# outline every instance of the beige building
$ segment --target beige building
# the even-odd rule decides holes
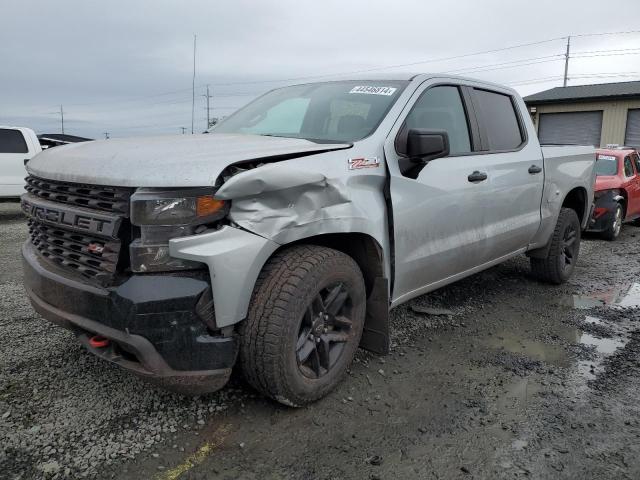
[[[603,147],[610,144],[624,145],[640,148],[640,81],[590,85],[559,87],[528,96],[524,99],[536,127],[541,144],[587,144]]]

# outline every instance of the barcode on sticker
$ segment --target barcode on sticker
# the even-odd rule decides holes
[[[379,86],[356,86],[351,89],[349,93],[370,94],[374,95],[378,95],[391,96],[396,92],[397,88],[393,87]]]

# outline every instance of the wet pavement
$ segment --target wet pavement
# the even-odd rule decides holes
[[[619,240],[611,244],[592,236],[583,241],[578,268],[569,283],[558,287],[539,283],[530,276],[527,258],[520,257],[392,310],[392,353],[383,357],[360,351],[344,382],[325,399],[304,409],[291,409],[261,398],[237,378],[223,391],[191,401],[177,399],[135,382],[135,387],[115,369],[92,360],[77,364],[86,355],[66,336],[55,341],[73,354],[68,362],[48,349],[28,365],[30,375],[39,375],[39,388],[47,388],[47,378],[55,378],[58,399],[70,398],[62,420],[68,423],[96,405],[86,397],[60,380],[60,369],[70,374],[80,368],[86,389],[108,384],[99,401],[114,412],[86,436],[61,432],[50,441],[53,446],[71,435],[90,443],[136,425],[148,426],[179,411],[181,415],[166,429],[153,430],[153,440],[130,453],[92,459],[96,466],[83,472],[88,478],[221,479],[481,479],[523,478],[546,479],[640,479],[640,251],[637,246],[640,229],[626,225]],[[68,466],[54,454],[29,453],[34,469],[0,464],[10,478],[79,478],[83,473]],[[10,419],[19,416],[18,390],[0,390],[0,401],[12,406]],[[12,424],[18,435],[42,421],[43,411],[32,410],[23,425]],[[12,258],[0,247],[0,259],[12,266],[4,273],[6,281],[19,281]],[[36,338],[23,331],[5,330],[5,338]],[[41,467],[58,461],[60,469],[46,475]],[[145,400],[145,405],[126,405],[125,398]],[[64,444],[67,451],[74,449],[73,441]],[[21,454],[19,449],[11,452],[15,459]],[[12,233],[11,240],[17,242],[20,235]]]
[[[179,471],[179,478],[249,478],[339,479],[452,478],[640,478],[640,408],[636,399],[640,393],[640,315],[640,286],[634,282],[640,269],[640,253],[635,246],[638,230],[629,226],[615,245],[592,237],[584,241],[577,275],[566,285],[558,287],[541,284],[530,277],[526,259],[517,259],[418,299],[393,311],[393,350],[390,356],[380,357],[361,352],[343,385],[326,399],[303,410],[291,410],[256,397],[222,416],[211,418],[200,438],[177,436],[177,442],[188,441],[193,452],[215,439],[217,446],[198,458],[170,454],[159,461],[140,460],[116,477],[162,468],[157,479],[167,479]]]

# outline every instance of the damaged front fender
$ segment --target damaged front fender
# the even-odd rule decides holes
[[[351,196],[351,189],[340,179],[327,177],[319,172],[282,168],[277,164],[272,164],[246,171],[231,178],[216,192],[216,197],[225,200],[232,200],[229,216],[231,220],[243,228],[280,244],[285,244],[305,238],[328,233],[351,232],[367,233],[377,238],[373,227],[370,213],[362,209],[359,205],[368,205],[375,209],[375,202],[353,202]],[[364,196],[378,192],[382,181],[380,176],[351,176],[351,181],[355,184],[361,183],[359,193]],[[383,204],[380,211],[384,211]]]

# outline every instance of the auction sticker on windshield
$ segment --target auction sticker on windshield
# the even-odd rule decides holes
[[[367,94],[378,95],[391,96],[396,92],[397,88],[393,87],[381,86],[356,86],[351,89],[349,93],[354,94]]]

